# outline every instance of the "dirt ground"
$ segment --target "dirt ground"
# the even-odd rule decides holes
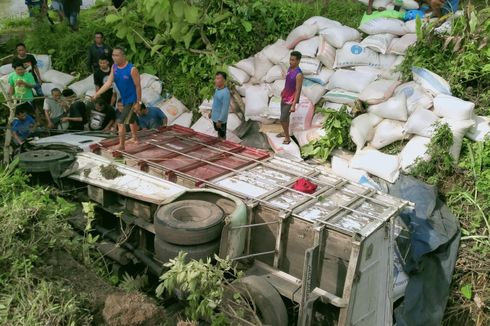
[[[37,271],[45,278],[52,280],[61,281],[76,292],[86,296],[90,305],[90,309],[94,316],[94,325],[122,326],[153,326],[165,324],[165,311],[162,307],[158,306],[154,300],[138,292],[126,292],[107,283],[90,270],[76,261],[69,253],[61,251],[55,251],[44,257],[46,264],[43,268]]]

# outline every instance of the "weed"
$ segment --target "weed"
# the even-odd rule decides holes
[[[100,166],[100,172],[102,176],[106,179],[111,180],[118,178],[116,177],[124,176],[124,174],[118,170],[116,166],[112,164],[107,164],[109,165],[104,165]]]

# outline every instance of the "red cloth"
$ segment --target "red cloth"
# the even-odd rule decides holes
[[[298,191],[305,193],[311,194],[315,192],[317,188],[317,185],[311,182],[304,178],[299,178],[295,183],[292,188]]]

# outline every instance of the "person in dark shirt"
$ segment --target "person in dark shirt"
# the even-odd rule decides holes
[[[97,92],[107,80],[109,75],[111,71],[110,62],[109,58],[104,55],[99,58],[98,68],[94,71],[94,83]],[[114,105],[115,99],[113,96],[113,89],[111,88],[100,96],[104,99],[107,104]]]
[[[89,130],[96,130],[109,131],[111,130],[116,118],[116,113],[113,107],[109,106],[102,98],[96,100],[94,109],[91,112],[89,120]]]
[[[41,86],[42,82],[41,75],[39,70],[37,66],[37,60],[32,54],[28,54],[26,47],[24,43],[18,43],[16,46],[16,50],[17,54],[13,57],[12,65],[15,66],[22,64],[27,72],[30,72],[33,76],[36,83],[35,87],[33,88],[38,96],[44,96]]]
[[[167,119],[164,113],[159,108],[155,107],[148,107],[147,108],[145,104],[141,104],[140,112],[138,115],[138,124],[141,129],[157,129],[161,127],[166,125]]]
[[[112,55],[112,50],[109,46],[104,43],[105,39],[104,38],[104,34],[101,32],[96,32],[94,37],[95,37],[94,43],[90,45],[88,52],[88,67],[89,71],[95,72],[99,67],[99,60],[103,55],[109,59]],[[108,65],[110,66],[111,61]]]
[[[67,20],[69,25],[73,31],[77,31],[78,29],[78,16],[80,12],[80,8],[82,4],[82,0],[62,0],[64,15],[65,16]]]
[[[65,104],[65,111],[64,116],[61,120],[63,129],[74,130],[84,130],[84,125],[86,122],[86,107],[84,102],[77,99],[75,93],[71,89],[67,89],[62,92],[64,99],[69,106]]]

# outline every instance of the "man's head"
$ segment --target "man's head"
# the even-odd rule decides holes
[[[215,75],[215,80],[214,80],[216,89],[217,88],[223,88],[225,85],[227,77],[227,75],[226,73],[222,71],[218,71]]]
[[[139,114],[143,116],[147,115],[149,110],[148,109],[144,103],[143,102],[140,106],[140,110]]]
[[[58,88],[53,88],[51,91],[52,98],[57,101],[58,100],[60,99],[62,94],[60,89]]]
[[[15,114],[16,118],[20,120],[25,120],[26,116],[27,116],[26,109],[23,105],[21,105],[16,107]]]
[[[103,111],[107,104],[106,103],[104,99],[100,98],[98,98],[95,102],[95,110],[99,111],[99,112]]]
[[[14,63],[12,66],[15,71],[17,75],[22,76],[23,76],[25,72],[25,68],[22,63]]]
[[[96,32],[94,36],[95,40],[95,44],[100,46],[101,45],[104,43],[104,36],[102,32]]]
[[[120,65],[126,63],[125,48],[121,46],[116,46],[113,50],[112,54],[112,58],[115,64]]]
[[[108,69],[110,65],[110,61],[108,56],[104,54],[99,58],[99,62],[98,62],[100,70],[106,70]]]
[[[27,52],[27,51],[26,47],[24,43],[18,43],[16,46],[16,51],[18,56],[22,58],[26,56]]]
[[[289,62],[291,67],[294,68],[298,67],[301,59],[302,55],[299,51],[294,51],[290,53],[290,58]]]

